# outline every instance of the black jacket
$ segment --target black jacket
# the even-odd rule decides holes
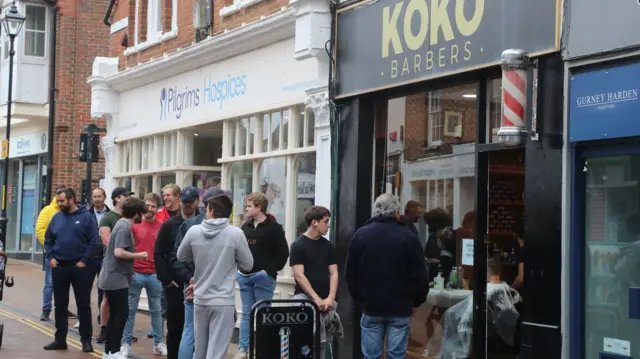
[[[182,288],[185,280],[176,273],[171,265],[171,258],[176,238],[178,234],[180,225],[185,221],[181,215],[177,215],[165,221],[161,226],[158,233],[154,250],[154,257],[157,277],[163,284],[163,286],[168,286],[173,280]]]
[[[420,306],[426,299],[429,289],[428,274],[420,243],[416,235],[403,223],[398,221],[394,218],[376,217],[370,220],[362,227],[357,230],[351,239],[346,266],[346,279],[350,293],[354,300],[362,305],[363,312],[371,316],[394,317],[410,316],[413,308]]]
[[[177,260],[177,251],[183,239],[190,227],[201,224],[205,219],[207,213],[202,213],[182,223],[179,227],[178,233],[175,240],[170,263],[175,274],[186,284],[194,275],[195,267],[193,262],[185,262]]]
[[[274,279],[277,277],[277,272],[283,269],[287,262],[289,255],[289,250],[284,231],[281,225],[277,222],[273,216],[267,215],[266,219],[255,227],[252,221],[248,221],[243,224],[241,228],[247,238],[248,244],[254,259],[254,264],[253,268],[250,272],[245,274],[255,273],[264,270]]]

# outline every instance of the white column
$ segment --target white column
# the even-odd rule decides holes
[[[316,205],[323,206],[330,209],[331,203],[331,133],[330,124],[329,101],[327,87],[322,85],[322,87],[311,89],[306,91],[307,95],[306,106],[315,114],[315,127],[316,133],[315,137],[316,153],[315,201]]]

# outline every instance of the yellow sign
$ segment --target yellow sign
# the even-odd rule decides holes
[[[9,153],[9,140],[5,139],[6,140],[2,140],[1,149],[1,158],[7,158]]]

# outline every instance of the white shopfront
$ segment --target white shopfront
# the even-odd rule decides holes
[[[269,200],[269,211],[282,225],[290,243],[303,230],[303,210],[314,204],[330,206],[330,149],[326,62],[313,56],[299,56],[300,49],[295,37],[296,14],[290,9],[244,27],[203,41],[188,48],[131,69],[117,72],[117,59],[97,58],[89,82],[92,86],[92,116],[107,118],[108,132],[101,142],[106,162],[106,171],[103,186],[108,192],[117,185],[128,187],[139,196],[149,192],[160,193],[162,187],[169,183],[196,186],[202,193],[212,185],[233,190],[234,224],[241,224],[246,194],[255,191],[264,192]],[[293,280],[291,270],[287,265],[279,277],[276,298],[288,298],[293,295]]]

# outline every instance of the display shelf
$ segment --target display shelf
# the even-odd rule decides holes
[[[522,202],[506,202],[496,201],[492,201],[488,204],[491,206],[524,206],[524,203]]]

